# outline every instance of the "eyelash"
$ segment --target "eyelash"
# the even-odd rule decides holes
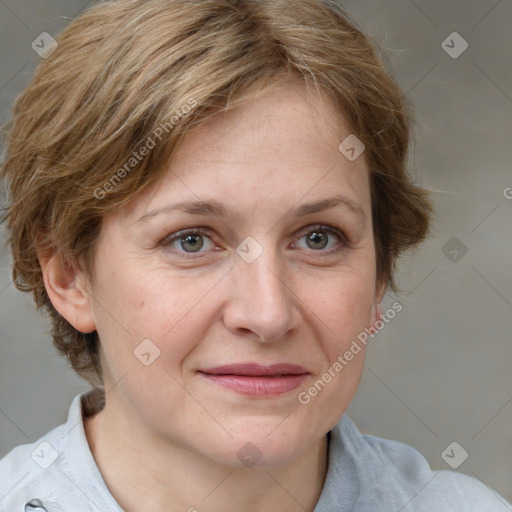
[[[305,236],[315,231],[321,231],[329,233],[336,236],[339,240],[340,244],[328,250],[317,250],[311,249],[311,251],[320,253],[322,255],[332,255],[348,247],[349,245],[349,241],[346,235],[341,231],[335,228],[328,226],[319,224],[317,225],[308,226],[307,230],[302,231],[295,241],[302,239]],[[192,234],[195,235],[199,234],[209,237],[210,230],[200,227],[183,230],[167,236],[159,242],[163,247],[171,246],[175,241]],[[203,252],[186,252],[177,250],[175,251],[189,259],[200,257]]]

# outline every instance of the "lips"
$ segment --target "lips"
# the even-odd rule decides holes
[[[201,370],[198,373],[208,381],[236,393],[248,396],[259,397],[274,397],[280,395],[284,395],[290,392],[297,387],[308,378],[309,372],[299,365],[285,364],[277,364],[266,366],[253,363],[243,364],[237,364],[227,365]]]
[[[252,363],[243,363],[239,364],[225,365],[217,367],[201,370],[201,373],[212,375],[228,375],[245,376],[268,377],[305,374],[310,373],[300,365],[288,364],[274,364],[269,366]]]

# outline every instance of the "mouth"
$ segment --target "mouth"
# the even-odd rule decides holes
[[[289,364],[276,364],[267,366],[251,363],[245,364],[240,364],[226,365],[198,371],[199,374],[210,381],[222,387],[227,388],[240,394],[256,396],[271,396],[280,395],[291,391],[300,385],[308,376],[309,372],[301,366]]]

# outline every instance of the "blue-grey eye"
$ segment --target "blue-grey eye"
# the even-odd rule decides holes
[[[324,249],[328,242],[328,236],[324,233],[314,230],[310,234],[305,236],[308,242],[308,245],[311,241],[310,247],[316,249]]]
[[[178,251],[184,253],[189,253],[206,252],[200,250],[204,248],[207,250],[214,247],[214,245],[207,234],[198,229],[193,229],[195,230],[184,231],[176,233],[168,237],[164,241],[162,245],[169,246]],[[207,247],[208,243],[210,243],[210,247]]]
[[[315,226],[307,231],[303,231],[298,241],[306,240],[306,247],[302,246],[301,248],[305,248],[320,252],[329,253],[331,249],[335,250],[337,245],[341,245],[343,247],[345,244],[345,238],[341,232],[336,229],[322,226]],[[331,242],[330,247],[327,247],[330,241]]]
[[[203,246],[203,238],[201,234],[189,234],[179,238],[181,248],[186,250],[186,252],[196,252],[200,250]]]

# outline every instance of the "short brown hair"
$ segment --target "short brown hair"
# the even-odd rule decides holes
[[[334,0],[111,0],[97,4],[72,21],[57,38],[58,47],[39,64],[31,83],[16,99],[6,137],[6,153],[0,176],[7,185],[9,203],[3,221],[8,220],[8,242],[13,258],[13,282],[19,290],[32,292],[38,308],[43,307],[51,319],[53,341],[59,352],[66,356],[74,370],[95,388],[103,388],[97,332],[80,333],[57,312],[47,295],[37,253],[57,247],[72,266],[83,258],[89,276],[93,276],[91,261],[104,217],[127,203],[161,177],[181,138],[219,111],[231,109],[251,99],[255,91],[264,92],[274,86],[281,75],[297,78],[326,95],[366,147],[364,155],[370,174],[372,211],[378,280],[394,288],[393,273],[397,258],[404,249],[417,244],[427,235],[431,206],[427,191],[411,182],[405,163],[411,129],[412,113],[403,93],[384,68],[376,46],[353,23]],[[151,141],[156,142],[149,152],[136,158],[134,152]]]

